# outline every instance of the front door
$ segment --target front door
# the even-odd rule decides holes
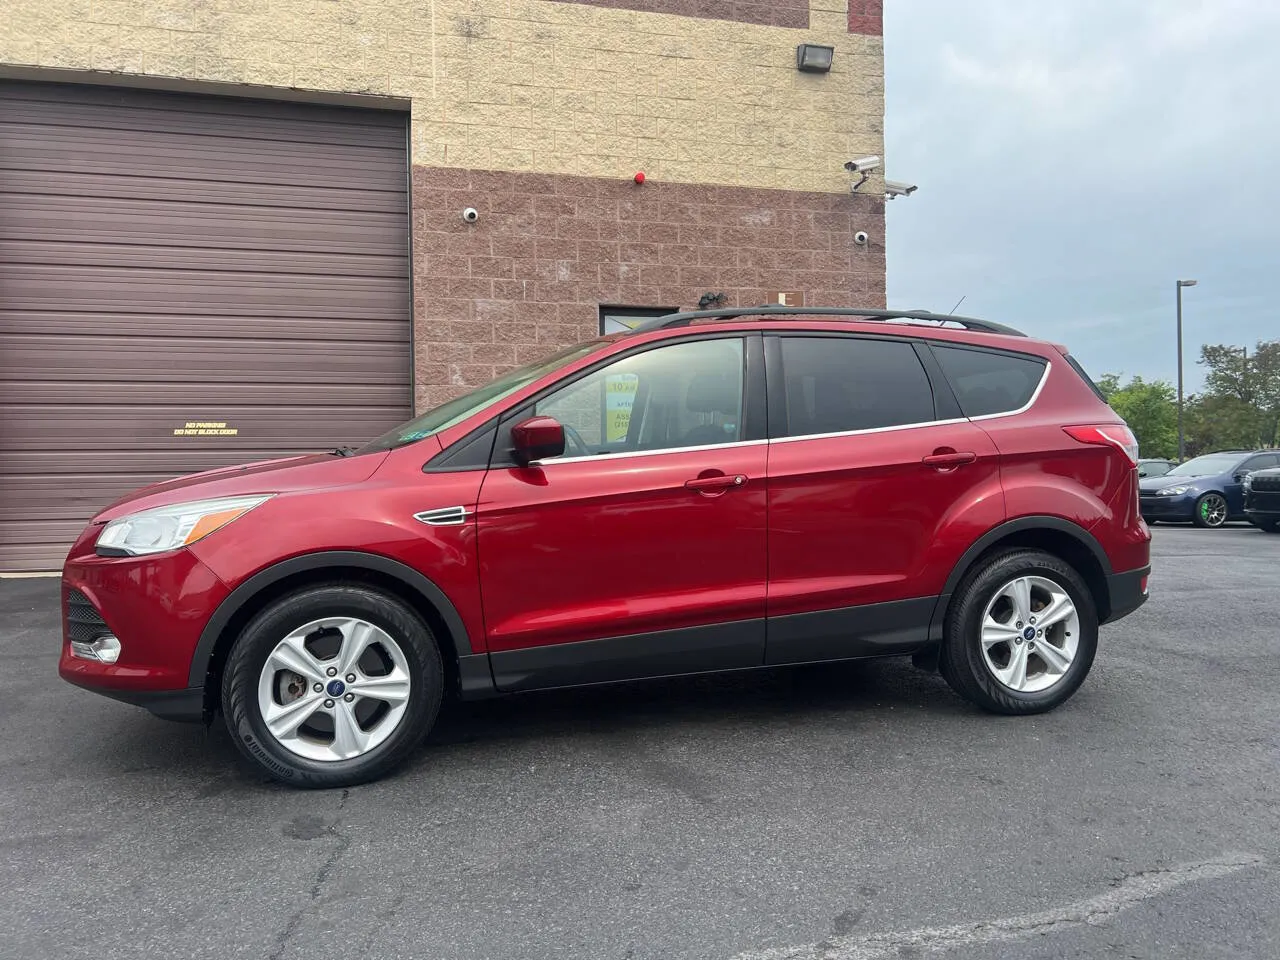
[[[643,348],[607,363],[505,418],[477,508],[481,588],[491,662],[498,688],[511,690],[755,666],[763,661],[766,572],[766,467],[759,337],[720,335]],[[511,424],[531,415],[555,417],[566,429],[565,455],[524,467],[511,463],[504,438]]]
[[[937,597],[964,543],[955,534],[993,527],[1004,517],[997,450],[987,433],[969,421],[938,410],[922,361],[910,341],[829,335],[789,335],[768,341],[770,401],[768,663],[789,663],[905,652],[924,643]]]

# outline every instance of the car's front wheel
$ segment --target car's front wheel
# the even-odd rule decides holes
[[[1215,492],[1209,492],[1200,497],[1195,504],[1193,518],[1194,525],[1205,528],[1217,528],[1223,526],[1228,520],[1228,508],[1226,499],[1222,494]]]
[[[1059,558],[1043,551],[1016,549],[995,555],[967,577],[959,589],[947,615],[940,666],[944,677],[958,694],[985,709],[1004,714],[1027,714],[1048,711],[1066,701],[1082,684],[1089,671],[1096,652],[1099,620],[1091,593],[1074,567]]]
[[[444,687],[440,653],[428,628],[413,611],[396,598],[360,584],[336,584],[306,589],[273,602],[247,624],[229,655],[223,675],[222,699],[225,717],[239,750],[262,770],[285,783],[311,788],[344,787],[378,778],[402,761],[420,742],[435,721]]]

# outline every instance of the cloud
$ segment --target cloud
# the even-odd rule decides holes
[[[1274,269],[1280,138],[1273,102],[1280,93],[1280,61],[1270,49],[1280,26],[1280,3],[1273,0],[1039,0],[1034,4],[1009,0],[895,0],[886,11],[887,173],[922,185],[919,193],[888,205],[890,302],[946,310],[963,294],[966,309],[1069,344],[1092,371],[1116,370],[1169,379],[1175,376],[1172,330],[1173,282],[1181,275],[1202,281],[1187,297],[1187,352],[1195,358],[1200,342],[1250,343],[1262,337],[1280,337],[1280,271]]]

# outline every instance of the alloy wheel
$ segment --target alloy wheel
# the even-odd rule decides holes
[[[981,623],[981,653],[986,666],[997,681],[1009,689],[1021,693],[1040,693],[1059,683],[1069,670],[1076,655],[1080,633],[1080,621],[1074,602],[1064,588],[1052,580],[1037,576],[1023,576],[1012,580],[996,591],[987,605]]]
[[[1207,527],[1221,527],[1227,520],[1227,504],[1225,499],[1222,495],[1215,493],[1210,493],[1201,498],[1197,506],[1200,519]]]
[[[387,740],[401,723],[410,699],[412,682],[405,653],[392,637],[381,628],[360,618],[328,618],[312,621],[296,629],[278,642],[266,659],[258,680],[258,706],[267,730],[287,751],[314,761],[346,761],[368,753]]]

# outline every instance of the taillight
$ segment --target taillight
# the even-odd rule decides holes
[[[1063,430],[1074,439],[1084,444],[1111,446],[1124,453],[1132,466],[1136,466],[1139,458],[1139,449],[1137,439],[1125,424],[1102,424],[1067,426]]]

